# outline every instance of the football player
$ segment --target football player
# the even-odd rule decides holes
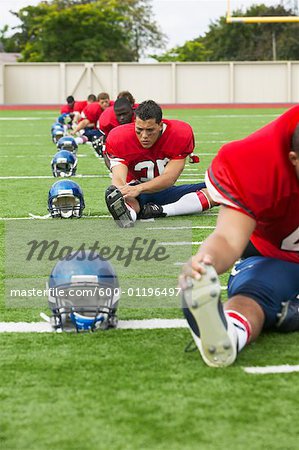
[[[71,133],[72,134],[82,133],[90,142],[95,138],[98,138],[104,135],[98,128],[98,122],[100,117],[104,110],[112,104],[109,97],[108,93],[99,93],[98,97],[96,102],[89,103],[83,110],[81,114],[82,119],[77,125]]]
[[[132,95],[128,91],[124,91],[119,93],[118,98],[115,102],[113,106],[108,107],[101,115],[99,121],[99,127],[105,134],[106,139],[111,130],[116,127],[123,124],[133,122],[134,120],[134,116],[135,100]]]
[[[127,227],[132,226],[138,217],[144,219],[152,217],[161,217],[175,215],[197,213],[210,208],[214,204],[210,199],[203,183],[188,185],[174,186],[184,167],[186,158],[193,153],[194,145],[194,137],[192,129],[186,122],[162,119],[162,111],[159,105],[151,99],[140,104],[135,112],[136,118],[135,122],[113,129],[107,138],[105,153],[109,159],[112,175],[112,185],[106,190],[106,201],[108,209],[120,227]]]
[[[60,110],[60,114],[64,114],[64,113],[68,114],[74,111],[75,100],[73,96],[71,95],[66,98],[67,104],[62,106]]]
[[[274,330],[286,332],[299,330],[299,146],[299,106],[295,106],[269,124],[244,139],[224,145],[214,159],[206,174],[206,183],[211,197],[221,205],[215,231],[205,240],[198,252],[186,266],[180,280],[183,291],[183,309],[196,345],[205,363],[213,367],[222,367],[232,364],[243,347],[255,340],[263,330]],[[227,271],[243,254],[243,258],[233,268],[228,284],[228,300],[223,307],[220,301],[220,286],[217,275]]]
[[[115,127],[129,123],[134,122],[135,118],[134,111],[130,103],[126,97],[121,97],[115,101],[114,105],[106,109],[101,116],[99,121],[99,125],[101,130],[105,135],[99,139],[94,140],[92,144],[95,150],[100,156],[104,157],[107,168],[110,169],[109,159],[107,157],[104,152],[104,148],[105,142],[110,131]]]

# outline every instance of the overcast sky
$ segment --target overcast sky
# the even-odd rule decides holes
[[[227,4],[227,0],[220,1],[216,0],[152,0],[153,10],[156,19],[162,30],[168,37],[168,49],[178,45],[182,45],[187,40],[193,39],[207,32],[211,22],[216,20],[221,16],[226,15]],[[23,7],[30,5],[37,5],[41,0],[0,0],[0,29],[5,24],[12,26],[19,24],[16,19],[9,11],[17,11]],[[242,8],[247,9],[250,5],[263,3],[269,6],[278,4],[280,0],[231,0],[231,10]],[[296,4],[297,0],[291,2],[284,1],[285,4]]]

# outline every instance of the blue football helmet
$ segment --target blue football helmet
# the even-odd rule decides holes
[[[53,184],[49,191],[48,198],[48,209],[50,213],[53,218],[80,218],[85,207],[83,192],[78,184],[70,180],[60,180]]]
[[[62,125],[58,124],[56,124],[53,128],[51,132],[53,142],[54,142],[56,145],[59,140],[59,139],[63,137],[65,133],[64,128]]]
[[[76,156],[72,153],[66,150],[61,150],[55,154],[53,158],[51,163],[52,171],[54,177],[68,177],[76,175],[77,165],[77,160]]]
[[[78,146],[75,139],[73,137],[69,136],[63,136],[65,137],[61,137],[57,143],[57,148],[61,150],[67,150],[73,153],[77,153],[78,147]]]
[[[117,324],[117,318],[116,313],[120,296],[120,289],[118,279],[114,269],[109,262],[103,259],[96,253],[92,251],[79,250],[69,254],[61,260],[57,262],[50,275],[48,285],[48,305],[52,312],[51,322],[54,329],[58,331],[71,331],[75,329],[77,332],[82,331],[93,331],[100,329],[115,328]]]
[[[57,120],[60,124],[65,125],[71,124],[73,117],[73,115],[68,113],[62,113],[57,119]]]

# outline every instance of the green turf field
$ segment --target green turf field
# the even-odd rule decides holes
[[[234,366],[224,369],[211,369],[204,365],[197,352],[185,353],[184,349],[190,340],[188,329],[164,330],[115,330],[90,334],[0,333],[1,350],[0,377],[0,449],[122,450],[161,449],[174,450],[259,449],[290,450],[299,448],[299,435],[297,419],[298,374],[249,375],[242,370],[246,366],[298,364],[298,338],[296,334],[289,335],[267,334],[242,352]],[[79,146],[77,180],[83,190],[86,204],[85,217],[77,221],[59,221],[17,220],[29,217],[29,213],[47,215],[47,193],[54,181],[49,164],[56,149],[50,138],[50,127],[55,119],[55,111],[32,111],[0,111],[0,118],[0,209],[1,321],[20,322],[40,321],[39,311],[47,312],[47,304],[10,304],[6,299],[5,278],[20,277],[17,254],[29,235],[38,235],[40,222],[46,223],[50,234],[58,227],[69,227],[70,233],[90,234],[89,230],[99,226],[98,234],[121,233],[108,216],[104,200],[104,192],[110,181],[102,160],[97,159],[91,147]],[[277,117],[283,110],[277,109],[247,109],[165,110],[164,117],[184,120],[192,124],[196,139],[196,153],[202,156],[200,165],[187,165],[180,182],[192,183],[203,179],[206,168],[223,143],[243,137]],[[172,305],[135,307],[124,302],[119,311],[119,319],[183,318],[179,308]],[[217,208],[198,217],[181,218],[180,223],[191,224],[194,228],[189,232],[193,243],[202,241],[211,231],[210,227],[215,225]],[[37,279],[42,282],[49,272],[49,266],[40,264]],[[177,219],[168,218],[155,221],[155,225],[168,226],[177,225]],[[226,285],[228,274],[221,276],[222,287]],[[164,275],[152,273],[158,282]],[[194,253],[198,246],[193,244],[191,249]],[[96,175],[96,177],[80,177],[80,175]]]

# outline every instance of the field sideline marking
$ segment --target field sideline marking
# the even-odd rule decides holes
[[[150,319],[146,320],[119,320],[117,329],[157,329],[180,328],[186,328],[188,327],[187,323],[185,319]],[[46,332],[53,332],[53,331],[49,323],[45,322],[0,322],[0,333],[7,332],[37,332],[41,333]]]
[[[246,373],[253,374],[263,374],[261,375],[268,374],[277,374],[286,373],[299,372],[299,365],[291,365],[285,364],[287,365],[268,366],[244,367],[243,369]]]
[[[0,180],[7,180],[28,179],[51,179],[55,180],[57,179],[50,175],[48,176],[0,176]],[[109,175],[109,174],[105,175],[76,175],[75,177],[71,177],[75,179],[80,178],[110,178]]]
[[[23,220],[39,220],[43,219],[44,220],[46,219],[42,216],[41,219],[36,219],[32,217],[0,217],[0,221],[4,221]],[[83,215],[82,218],[88,219],[107,218],[111,218],[111,216],[107,214],[108,215],[93,215],[87,216],[89,215]],[[204,216],[216,216],[219,214],[217,213],[205,213]],[[196,226],[192,227],[182,227],[182,229],[184,229],[201,228],[200,226]],[[169,229],[174,229],[176,228],[169,226],[171,227],[162,227],[160,228],[166,230]],[[207,227],[203,226],[202,228],[205,229],[205,228],[209,229],[210,228],[214,229],[216,227],[211,227],[207,226]],[[52,217],[48,217],[46,220],[50,220],[51,218]],[[201,217],[200,213],[197,217]]]
[[[53,158],[54,155],[53,154],[49,155],[46,154],[42,155],[1,155],[0,153],[0,158],[28,158],[26,159],[32,158],[34,159],[38,157],[39,158]],[[77,154],[76,156],[80,158],[89,156],[90,155],[84,154]]]
[[[48,117],[17,117],[17,120],[25,120],[23,121],[32,120],[44,120],[50,118]],[[11,117],[0,117],[0,121],[11,121],[15,118]]]

